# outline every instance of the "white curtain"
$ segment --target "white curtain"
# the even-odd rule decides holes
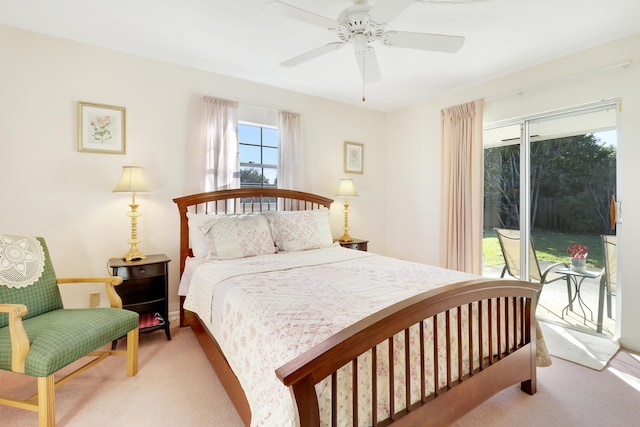
[[[442,176],[441,203],[442,215],[441,253],[444,260],[444,267],[456,270],[478,274],[482,273],[483,178],[483,143],[482,139],[483,101],[478,100],[441,110],[442,128]]]
[[[205,95],[203,113],[203,136],[205,144],[206,161],[205,170],[205,191],[221,190],[240,187],[240,172],[239,149],[237,131],[237,116],[238,102],[206,96]]]
[[[300,138],[299,114],[285,111],[278,111],[279,154],[277,187],[280,188],[298,190],[302,189],[302,152]]]

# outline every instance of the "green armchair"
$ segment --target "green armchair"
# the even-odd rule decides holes
[[[68,380],[111,355],[127,355],[127,376],[135,376],[138,370],[138,313],[122,309],[122,303],[114,288],[122,282],[121,277],[56,279],[44,239],[28,236],[0,235],[0,369],[37,378],[37,394],[27,399],[21,400],[0,396],[0,404],[38,412],[40,426],[55,426],[55,387]],[[104,283],[112,307],[98,308],[64,309],[58,287],[60,283]],[[86,356],[95,357],[65,377],[55,380],[54,373],[66,366]],[[106,350],[100,348],[126,335],[128,344],[126,350]]]

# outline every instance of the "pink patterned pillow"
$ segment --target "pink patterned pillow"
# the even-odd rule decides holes
[[[266,212],[278,249],[282,251],[298,251],[332,246],[333,242],[329,219],[329,209],[322,208],[317,210],[295,211],[276,211]]]
[[[207,256],[208,252],[208,242],[206,237],[206,233],[203,233],[200,228],[204,224],[211,221],[215,214],[211,214],[187,212],[189,235],[189,243],[194,257],[203,258]]]
[[[265,216],[261,214],[236,214],[230,215],[213,216],[206,222],[199,227],[202,232],[206,234],[208,245],[208,259],[230,259],[275,253],[276,249],[268,222]]]

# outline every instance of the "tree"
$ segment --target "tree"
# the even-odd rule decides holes
[[[517,144],[485,149],[484,176],[485,214],[489,212],[495,214],[499,226],[503,228],[517,228],[519,223],[519,190],[520,186],[519,149]]]
[[[260,187],[269,185],[269,179],[263,176],[259,168],[241,168],[241,185],[244,187]]]
[[[559,214],[566,230],[581,232],[594,232],[605,233],[610,232],[609,211],[609,202],[616,189],[616,148],[605,145],[593,135],[581,135],[559,140],[564,152],[554,158],[549,159],[556,173],[548,184],[550,197],[558,198]],[[556,191],[551,191],[554,186]]]
[[[550,226],[537,220],[542,205],[556,207],[555,211],[551,212],[555,219],[551,225],[567,231],[588,232],[609,232],[609,200],[615,189],[616,172],[615,167],[616,151],[614,147],[606,146],[593,135],[580,135],[575,136],[531,142],[530,178],[531,222],[532,229],[541,223],[544,228]],[[495,212],[501,227],[518,227],[519,221],[520,145],[509,145],[485,149],[485,212]]]

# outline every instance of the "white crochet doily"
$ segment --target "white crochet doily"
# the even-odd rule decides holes
[[[4,285],[10,288],[23,288],[32,284],[39,280],[44,270],[45,257],[44,256],[44,251],[39,241],[35,238],[30,236],[16,235],[0,235],[0,285]]]

